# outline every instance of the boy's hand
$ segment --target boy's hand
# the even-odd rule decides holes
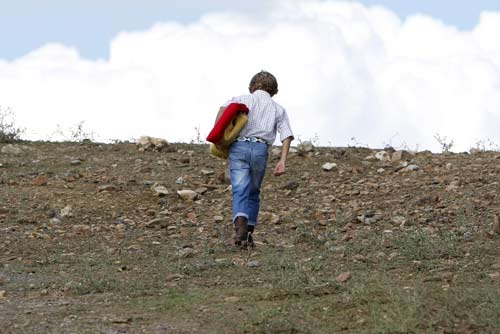
[[[280,176],[284,174],[286,170],[286,166],[285,161],[281,160],[280,160],[276,166],[274,172],[274,176]]]

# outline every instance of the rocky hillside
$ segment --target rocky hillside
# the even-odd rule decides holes
[[[94,230],[124,228],[140,228],[169,225],[171,233],[176,233],[175,225],[188,222],[208,227],[213,223],[226,223],[231,220],[229,183],[226,162],[209,156],[205,145],[171,144],[156,150],[151,146],[144,150],[133,144],[104,145],[91,143],[82,144],[31,143],[20,145],[3,145],[0,157],[1,221],[4,225],[21,224],[33,233],[50,233],[51,227]],[[310,145],[301,145],[299,150],[293,148],[288,163],[288,173],[279,179],[271,174],[279,155],[279,148],[273,148],[266,178],[263,185],[262,231],[272,230],[278,225],[283,225],[278,229],[292,228],[300,223],[309,223],[325,226],[334,221],[342,220],[352,223],[353,229],[359,224],[388,229],[415,226],[431,229],[454,229],[458,217],[475,224],[469,228],[462,226],[467,237],[478,237],[479,232],[488,230],[500,208],[500,153],[486,152],[472,154],[433,154],[429,152],[413,153],[388,149],[380,151],[363,148],[315,148]]]
[[[80,320],[71,320],[47,300],[65,300],[71,305],[83,305],[82,297],[108,293],[123,302],[130,291],[124,284],[117,290],[111,285],[95,285],[91,277],[83,281],[82,268],[93,268],[104,278],[127,282],[115,277],[117,270],[128,273],[128,282],[144,282],[146,275],[151,281],[145,290],[177,289],[182,286],[183,291],[221,284],[221,272],[228,277],[238,268],[254,267],[260,281],[265,282],[267,274],[277,280],[270,283],[273,290],[284,276],[277,276],[272,256],[279,249],[289,255],[293,268],[302,261],[319,261],[321,269],[299,288],[305,295],[322,285],[326,296],[334,296],[338,290],[323,287],[350,280],[366,286],[361,277],[373,275],[382,267],[408,274],[395,284],[402,286],[417,278],[447,285],[458,269],[448,268],[450,257],[466,266],[482,265],[473,271],[482,273],[482,279],[495,280],[499,278],[498,217],[500,210],[500,152],[441,154],[360,148],[316,148],[306,143],[293,150],[288,161],[287,173],[279,178],[271,175],[281,150],[272,147],[266,179],[263,186],[260,222],[255,235],[257,248],[247,255],[231,249],[231,193],[227,177],[227,162],[209,156],[207,145],[152,143],[140,146],[134,144],[58,143],[35,142],[0,146],[0,321],[10,332],[37,333],[41,322],[54,332],[78,328],[92,332],[97,318],[101,329],[115,326],[151,330],[161,322],[163,311],[137,320],[138,311],[120,310],[119,314],[131,314],[132,319],[115,322],[85,311],[72,310]],[[337,320],[349,329],[374,330],[370,308]],[[184,311],[198,313],[185,306],[183,313],[170,313],[172,332],[204,332],[202,323],[186,321]],[[237,332],[229,316],[224,330],[209,319],[216,314],[208,309],[205,316],[206,332]],[[496,328],[480,321],[482,312],[478,311],[477,320],[462,323],[459,317],[437,327],[451,329],[481,322],[482,330]],[[287,322],[291,333],[308,332],[304,322]],[[239,302],[239,295],[221,293],[223,303]],[[333,315],[314,333],[330,332]],[[156,262],[160,253],[176,264],[162,266]],[[96,303],[103,302],[103,314],[116,314],[115,310],[99,298]],[[150,254],[138,262],[126,259],[125,255]],[[31,310],[30,319],[38,319],[38,325],[28,322],[20,310]],[[205,273],[203,278],[184,268],[190,265]],[[216,296],[198,298],[198,303],[212,303]],[[262,299],[270,302],[287,304],[284,298]],[[37,309],[34,300],[46,306],[45,315]],[[439,261],[420,270],[413,271],[427,261]],[[141,267],[141,263],[159,269],[152,273]],[[255,332],[261,331],[259,319],[252,323]],[[99,265],[104,262],[114,269],[109,273]]]

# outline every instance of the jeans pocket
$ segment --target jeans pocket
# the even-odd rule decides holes
[[[246,161],[247,151],[244,145],[238,145],[238,143],[236,143],[231,146],[229,157],[230,169],[239,169],[248,168],[248,162]]]

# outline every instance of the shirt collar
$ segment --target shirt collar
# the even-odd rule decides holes
[[[271,96],[267,91],[261,90],[260,89],[255,91],[254,92],[253,94],[259,95],[263,96],[268,97],[270,98]]]

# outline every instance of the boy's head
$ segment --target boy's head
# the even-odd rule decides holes
[[[278,86],[276,78],[270,73],[265,71],[261,71],[253,76],[251,80],[249,86],[249,90],[251,94],[257,90],[263,90],[267,92],[272,96],[278,93]]]

